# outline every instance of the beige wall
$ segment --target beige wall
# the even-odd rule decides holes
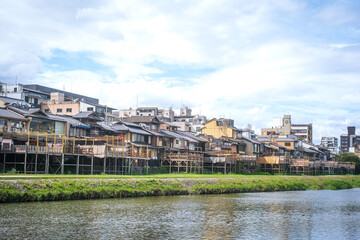
[[[236,131],[233,129],[227,126],[218,126],[216,120],[211,120],[205,124],[205,127],[201,129],[201,133],[213,136],[217,138],[220,138],[224,136],[236,139]]]
[[[80,104],[78,103],[65,103],[57,104],[49,103],[45,103],[41,105],[41,109],[44,113],[45,111],[45,109],[49,109],[51,114],[60,114],[73,116],[79,113],[80,109]],[[70,108],[73,110],[71,112],[67,112],[67,109]],[[62,109],[62,112],[60,113],[57,112],[57,109]]]

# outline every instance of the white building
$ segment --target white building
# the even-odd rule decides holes
[[[322,137],[320,145],[327,148],[333,153],[337,154],[338,150],[338,138],[334,137]]]

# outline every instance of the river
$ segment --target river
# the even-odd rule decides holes
[[[231,194],[223,195],[209,195],[154,197],[119,199],[87,200],[55,202],[41,202],[0,204],[0,239],[7,239],[360,239],[360,189],[333,191],[329,190],[313,191],[281,192]]]

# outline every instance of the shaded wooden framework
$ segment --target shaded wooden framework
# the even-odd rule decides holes
[[[250,156],[239,154],[229,151],[213,151],[206,154],[204,164],[204,168],[205,172],[209,173],[213,173],[220,172],[225,174],[232,173],[247,173],[256,171],[257,160],[257,156]]]
[[[46,173],[63,174],[67,173],[78,174],[97,174],[101,173],[114,174],[129,174],[133,172],[134,168],[141,168],[141,174],[143,168],[148,169],[149,165],[148,162],[154,154],[149,151],[148,146],[138,145],[135,146],[131,143],[124,142],[122,136],[108,136],[93,138],[69,138],[64,135],[41,133],[33,133],[21,134],[4,132],[2,138],[12,139],[19,144],[5,147],[0,150],[0,171],[7,172],[15,168],[18,172],[27,173]]]
[[[204,152],[199,148],[195,148],[194,150],[182,149],[177,149],[163,148],[161,152],[160,163],[162,167],[168,168],[169,173],[176,172],[199,173],[203,173],[204,161]]]

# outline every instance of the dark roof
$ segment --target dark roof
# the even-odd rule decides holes
[[[0,100],[4,102],[6,104],[19,103],[27,106],[31,106],[28,103],[22,100],[18,99],[12,98],[1,96],[0,95]]]
[[[114,128],[110,125],[105,122],[97,122],[97,125],[101,127],[102,128],[107,131],[114,132],[118,133],[119,132],[118,130]]]
[[[93,113],[95,112],[81,112],[79,113],[75,115],[74,114],[74,118],[80,119],[85,118],[93,119],[94,120],[100,121],[102,120]]]
[[[59,115],[49,114],[49,113],[47,114],[50,119],[60,121],[65,121],[72,125],[73,126],[80,126],[87,127],[89,126],[85,124],[74,118],[70,116],[63,115]]]
[[[9,106],[8,109],[17,113],[25,117],[33,117],[38,118],[49,119],[48,115],[43,112],[39,109],[29,109],[29,110],[17,108]]]
[[[51,92],[59,92],[64,93],[64,96],[68,98],[76,98],[83,99],[89,102],[96,103],[100,102],[99,101],[98,99],[82,95],[56,89],[40,85],[35,84],[31,84],[29,85],[24,85],[24,90],[32,91],[34,91],[32,90],[39,91],[42,93],[50,95]]]
[[[192,142],[197,142],[196,140],[181,134],[176,132],[167,131],[165,130],[161,130],[161,132],[162,132],[173,137],[186,140]]]
[[[153,110],[158,108],[156,107],[139,107],[135,110],[143,110],[141,109],[146,110]]]
[[[146,131],[141,128],[139,128],[127,127],[129,132],[145,135],[152,135],[152,134]]]
[[[96,103],[95,103],[88,101],[84,100],[80,100],[80,101],[89,105],[91,105],[97,107],[107,108],[112,110],[116,110],[117,109],[113,108],[103,105]]]
[[[113,123],[112,128],[118,131],[128,131],[128,128],[122,124],[114,124]]]
[[[256,144],[260,144],[262,143],[256,140],[245,137],[241,136],[243,137],[238,138],[240,139],[244,139],[243,140],[251,142]]]
[[[28,121],[28,119],[16,113],[3,108],[0,108],[0,117],[2,118],[18,120],[23,121]]]
[[[153,116],[133,116],[125,118],[124,117],[124,121],[135,123],[161,123],[161,122],[157,117]]]
[[[188,137],[195,139],[196,141],[203,142],[209,142],[206,140],[195,136],[191,133],[183,131],[176,131],[179,133]]]

